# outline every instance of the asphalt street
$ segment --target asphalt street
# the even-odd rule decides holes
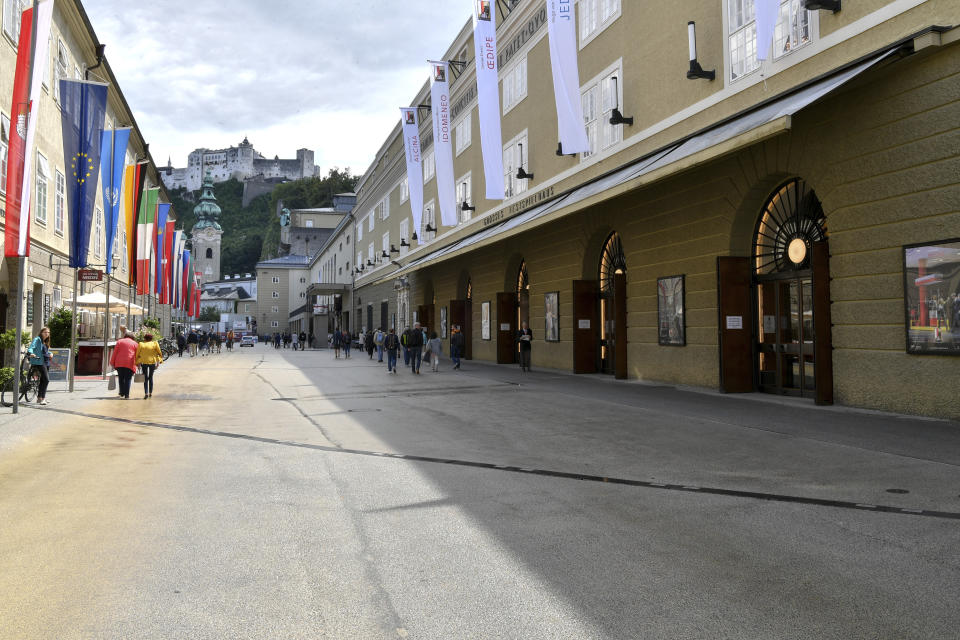
[[[209,357],[173,359],[158,369],[154,398],[121,400],[102,383],[88,383],[74,395],[53,391],[48,406],[0,416],[0,638],[337,638],[952,639],[960,623],[960,424],[757,396],[729,396],[687,389],[465,362],[464,370],[391,374],[364,354],[337,361],[326,351],[293,352],[262,345]]]

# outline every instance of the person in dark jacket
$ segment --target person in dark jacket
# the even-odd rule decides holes
[[[531,343],[533,339],[532,330],[530,330],[527,323],[523,322],[521,326],[521,330],[517,333],[517,337],[519,344],[520,364],[522,371],[528,372],[530,370],[531,348]]]
[[[306,346],[306,342],[307,336],[305,332],[301,331],[298,336],[300,349],[301,351],[305,350]]]
[[[178,357],[182,357],[183,352],[187,347],[187,341],[185,337],[182,332],[178,333],[177,337]]]
[[[422,357],[422,349],[424,344],[423,333],[420,323],[416,322],[413,329],[409,334],[407,345],[409,352],[412,373],[419,374]]]
[[[364,348],[368,354],[368,358],[372,360],[375,345],[374,342],[374,337],[372,331],[368,328],[364,336]]]
[[[337,328],[332,332],[331,341],[332,346],[334,350],[336,360],[340,358],[340,352],[342,341],[343,335],[339,328]]]
[[[391,328],[384,339],[384,348],[387,352],[388,372],[396,374],[397,358],[397,353],[400,346],[400,339],[396,334],[394,328]]]
[[[460,369],[461,363],[461,359],[464,355],[465,339],[459,325],[453,325],[450,341],[450,356],[453,363],[454,364],[453,369],[457,370]]]
[[[199,337],[195,330],[191,330],[187,338],[187,342],[189,347],[191,357],[195,357],[197,354],[199,341]]]

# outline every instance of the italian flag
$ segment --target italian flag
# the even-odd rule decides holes
[[[154,231],[159,193],[159,188],[152,188],[147,190],[145,195],[141,202],[137,220],[137,293],[141,295],[150,293],[151,275],[151,257],[153,246]]]

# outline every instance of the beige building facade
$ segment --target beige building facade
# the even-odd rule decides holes
[[[424,222],[414,241],[399,123],[357,186],[357,255],[367,268],[356,276],[354,331],[385,307],[401,328],[419,319],[449,337],[449,324],[465,325],[469,357],[503,363],[515,361],[517,326],[526,321],[534,331],[533,366],[662,383],[800,396],[814,401],[953,418],[960,418],[960,403],[948,382],[960,376],[960,320],[954,320],[960,273],[949,253],[960,238],[960,155],[955,123],[960,121],[960,29],[960,4],[938,0],[843,2],[839,11],[807,10],[801,1],[783,1],[769,60],[758,62],[752,3],[718,0],[637,2],[580,0],[577,5],[581,94],[591,154],[559,155],[544,1],[514,2],[511,13],[498,16],[502,133],[508,199],[486,201],[469,22],[444,55],[467,63],[451,85],[459,223],[453,227],[437,225],[435,176],[426,170]],[[689,79],[687,24],[695,22],[698,64],[716,77]],[[432,147],[429,117],[422,117],[423,156],[430,163]],[[425,84],[409,104],[429,104],[429,87]]]

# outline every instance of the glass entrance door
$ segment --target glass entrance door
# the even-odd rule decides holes
[[[602,296],[600,300],[600,361],[601,365],[600,369],[602,373],[612,375],[615,371],[615,325],[614,302],[612,291],[611,294]]]
[[[758,305],[758,381],[760,390],[767,392],[800,396],[813,396],[815,391],[812,280],[810,275],[798,275],[790,278],[762,279],[757,283]]]

